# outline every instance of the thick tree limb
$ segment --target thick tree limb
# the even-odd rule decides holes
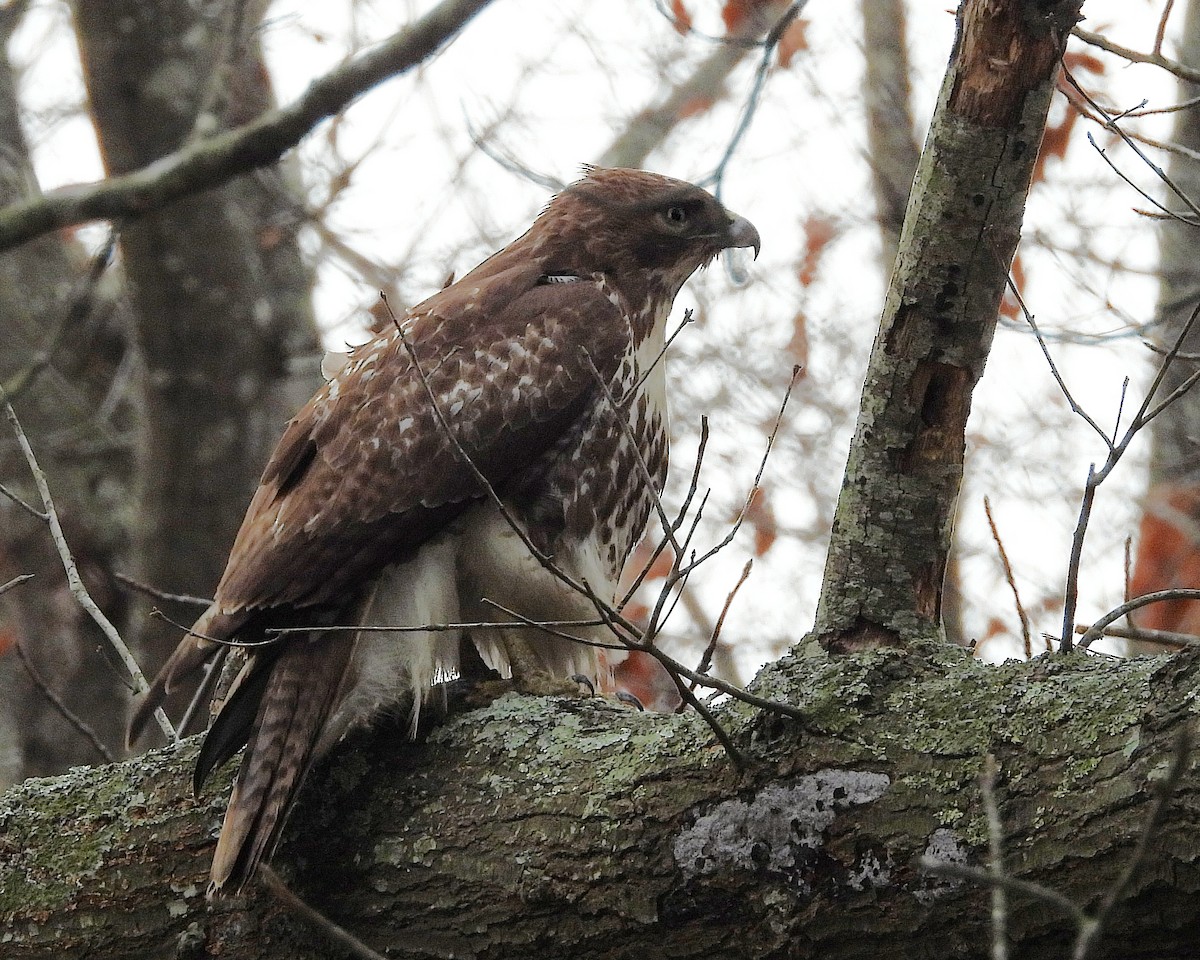
[[[491,0],[444,0],[438,7],[382,44],[314,82],[298,100],[231,131],[191,143],[176,152],[134,172],[97,183],[65,187],[31,200],[13,204],[0,211],[0,251],[53,230],[97,219],[135,216],[159,209],[174,200],[223,183],[234,176],[270,164],[295,145],[319,122],[334,115],[370,88],[423,62]]]
[[[602,702],[508,697],[451,720],[414,748],[392,729],[351,739],[315,774],[274,864],[295,892],[374,949],[391,956],[808,958],[985,957],[989,953],[990,890],[927,875],[921,857],[983,867],[989,836],[977,778],[987,752],[998,762],[995,790],[1009,876],[1051,889],[1093,910],[1129,864],[1182,729],[1194,721],[1200,655],[1121,662],[1077,656],[990,667],[952,647],[903,652],[884,649],[842,658],[789,658],[759,677],[759,692],[800,705],[811,719],[802,725],[737,704],[724,707],[722,719],[752,763],[738,776],[697,718],[636,713]],[[266,890],[208,905],[203,882],[228,785],[225,778],[194,800],[188,787],[196,740],[137,760],[27,783],[0,797],[0,956],[25,958],[221,956],[227,958],[325,958],[329,947],[285,913]],[[1114,957],[1192,958],[1200,919],[1200,838],[1195,831],[1200,775],[1194,762],[1183,774],[1124,903],[1110,915],[1106,945]],[[1015,957],[1058,957],[1074,936],[1073,922],[1012,890],[1007,918]]]

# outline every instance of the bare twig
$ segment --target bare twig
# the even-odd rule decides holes
[[[932,875],[952,879],[964,880],[986,886],[999,886],[1011,893],[1023,895],[1055,908],[1078,924],[1087,919],[1082,909],[1066,896],[1042,885],[1004,874],[997,875],[988,870],[943,861],[927,856],[921,859],[920,864],[923,870]]]
[[[788,28],[806,6],[807,0],[795,0],[771,28],[763,42],[763,49],[750,92],[726,148],[712,173],[701,182],[713,185],[714,196],[721,198],[725,172],[747,131],[758,108],[774,54],[775,48]]]
[[[1032,644],[1029,619],[1022,603],[1012,567],[996,525],[993,516],[989,497],[985,496],[983,500],[985,512],[994,541],[997,546],[998,552],[1007,581],[1013,596],[1021,627],[1024,651],[1027,660],[1032,658]]]
[[[1174,5],[1174,0],[1166,0],[1156,33],[1153,54],[1161,56],[1162,46],[1168,21]]]
[[[170,593],[159,589],[120,572],[114,572],[113,576],[120,583],[130,588],[136,592],[150,597],[154,599],[206,607],[212,604],[212,599],[183,594]]]
[[[1126,134],[1113,116],[1096,102],[1094,98],[1077,82],[1072,74],[1063,66],[1063,73],[1070,85],[1086,103],[1104,119],[1104,126],[1119,136],[1126,145],[1185,206],[1196,216],[1200,217],[1200,208],[1174,181],[1159,165],[1153,162],[1130,136]],[[1113,170],[1153,204],[1172,216],[1176,216],[1135,185],[1111,163]],[[1095,147],[1094,141],[1089,132],[1089,139]]]
[[[40,467],[16,414],[1,387],[0,398],[3,402],[5,413],[28,465],[45,510],[45,519],[66,574],[69,587],[76,599],[104,634],[125,665],[139,692],[146,692],[148,684],[138,664],[114,626],[94,602],[82,581],[57,515],[46,478]],[[174,729],[162,709],[157,708],[154,715],[165,735],[172,741],[177,739]]]
[[[48,517],[46,513],[38,510],[20,497],[3,484],[0,484],[0,494],[8,499],[33,517],[43,522],[47,521]]]
[[[1173,74],[1183,80],[1193,83],[1200,83],[1200,70],[1167,58],[1158,53],[1142,53],[1117,44],[1110,41],[1101,34],[1092,32],[1077,26],[1072,30],[1072,34],[1083,41],[1129,61],[1157,66]]]
[[[1083,546],[1097,489],[1113,471],[1136,436],[1148,423],[1168,406],[1177,400],[1200,379],[1200,371],[1190,377],[1161,401],[1155,404],[1155,397],[1178,353],[1200,315],[1200,303],[1189,317],[1160,364],[1138,410],[1126,428],[1120,440],[1115,443],[1102,432],[1091,418],[1081,414],[1103,436],[1109,451],[1105,462],[1098,471],[1093,463],[1089,467],[1078,518],[1073,538],[1064,593],[1064,614],[1059,646],[1062,652],[1070,652],[1075,644],[1073,633],[1078,596],[1078,585]],[[1088,634],[1088,644],[1096,638]]]
[[[1133,853],[1115,884],[1110,886],[1095,914],[1082,923],[1071,960],[1086,960],[1098,945],[1114,909],[1129,893],[1147,862],[1150,844],[1161,827],[1169,801],[1179,783],[1190,753],[1190,734],[1187,726],[1183,725],[1178,736],[1170,765],[1164,777],[1154,785],[1155,796]]]
[[[1103,628],[1102,632],[1103,636],[1178,647],[1200,646],[1200,636],[1172,631],[1134,627],[1115,627],[1110,625]],[[1091,628],[1091,625],[1079,623],[1075,627],[1075,634],[1086,635]]]
[[[727,596],[697,668],[696,672],[700,674],[707,674],[710,670],[713,655],[717,647],[725,619],[734,599],[742,586],[748,578],[752,569],[753,557],[746,562],[739,578]]]
[[[295,894],[268,864],[259,864],[257,872],[264,886],[293,914],[307,922],[334,944],[363,960],[385,960],[382,954],[375,951],[341,926],[335,923]],[[414,942],[406,945],[406,951],[430,956],[431,951]]]
[[[1187,225],[1196,222],[1173,211],[1148,192],[1123,172],[1108,155],[1107,150],[1097,144],[1090,130],[1086,136],[1091,145],[1105,163],[1116,175],[1145,200],[1160,211],[1159,215],[1162,219],[1173,220]],[[1194,216],[1200,216],[1200,211],[1188,198],[1184,197],[1185,202],[1192,211]],[[1161,172],[1157,165],[1149,164],[1156,172]],[[1121,135],[1132,144],[1132,138],[1127,135]],[[1162,176],[1165,181],[1165,172]],[[1113,129],[1117,129],[1114,124]]]
[[[995,794],[998,767],[994,754],[988,752],[984,759],[984,767],[979,780],[988,827],[989,845],[989,857],[988,870],[993,878],[1000,878],[1005,875],[1002,849],[1003,829]],[[1007,890],[1001,883],[994,883],[992,887],[992,960],[1007,960],[1008,952],[1007,922],[1008,918]]]
[[[33,684],[62,717],[87,740],[99,756],[107,763],[115,763],[115,758],[90,725],[70,709],[42,676],[24,649],[19,637],[15,644],[15,649]]]
[[[240,127],[189,145],[134,172],[96,183],[66,187],[0,209],[0,251],[53,230],[97,219],[131,217],[162,208],[171,201],[219,185],[239,174],[270,164],[301,141],[319,122],[335,114],[376,85],[423,62],[443,45],[491,0],[444,0],[433,10],[371,50],[315,81],[294,103],[266,113]]]
[[[34,574],[23,574],[15,577],[1,585],[0,586],[0,595],[1,595],[18,586],[34,578]]]
[[[768,460],[781,428],[786,408],[799,377],[801,369],[800,365],[794,365],[788,385],[786,389],[767,440],[765,448],[749,492],[727,535],[716,545],[690,562],[682,571],[686,573],[696,568],[720,551],[734,539],[744,522],[755,496],[759,490]]]
[[[1072,411],[1089,425],[1105,443],[1111,451],[1113,444],[1107,433],[1075,400],[1050,353],[1046,341],[1041,332],[1032,313],[1028,308],[1010,272],[1007,277],[1006,284],[1016,300],[1024,318],[1034,334],[1044,357],[1057,384]]]
[[[1173,588],[1146,594],[1130,600],[1114,608],[1087,628],[1079,642],[1080,647],[1086,649],[1107,630],[1110,624],[1141,607],[1157,602],[1176,600],[1200,600],[1200,589],[1190,588]]]

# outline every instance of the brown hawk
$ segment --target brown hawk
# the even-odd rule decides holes
[[[272,849],[307,770],[348,728],[400,703],[412,702],[413,720],[433,682],[458,670],[459,638],[451,632],[384,633],[322,630],[336,625],[407,626],[499,620],[495,603],[537,622],[593,618],[594,605],[544,567],[497,507],[465,453],[537,550],[606,600],[613,600],[622,566],[643,530],[666,475],[668,442],[662,350],[672,301],[688,277],[726,247],[760,247],[757,230],[695,185],[645,172],[593,168],[553,199],[526,233],[457,281],[410,310],[397,327],[356,348],[286,428],[247,511],[213,602],[159,673],[129,725],[132,740],[173,687],[217,653],[221,641],[260,642],[280,627],[310,627],[253,650],[207,735],[196,768],[197,790],[211,770],[246,746],[212,864],[212,891],[241,886]],[[560,677],[600,674],[596,648],[537,633],[523,644],[532,667]],[[484,628],[469,637],[485,662],[506,674],[511,664],[504,636]]]

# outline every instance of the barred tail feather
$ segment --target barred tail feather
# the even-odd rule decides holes
[[[240,887],[252,877],[260,861],[272,852],[297,794],[312,763],[318,758],[316,748],[322,729],[336,701],[355,645],[341,638],[318,635],[310,639],[294,641],[272,664],[262,666],[270,673],[262,687],[261,698],[213,858],[209,895]],[[245,689],[255,692],[256,684],[248,684]]]

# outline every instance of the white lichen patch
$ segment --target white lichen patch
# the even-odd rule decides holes
[[[967,850],[953,831],[946,828],[939,828],[931,834],[921,860],[926,863],[933,862],[966,865],[968,861]],[[928,902],[961,886],[964,881],[958,879],[927,876],[924,886],[913,893],[920,902]]]
[[[823,834],[833,823],[839,811],[879,799],[890,786],[890,778],[877,772],[831,769],[808,775],[786,785],[774,784],[765,787],[751,801],[729,800],[718,805],[678,837],[674,846],[675,860],[688,878],[730,868],[750,870],[764,869],[788,875],[802,868],[810,852],[823,846]],[[857,870],[858,883],[865,883],[872,870]],[[875,871],[887,875],[886,867],[873,858]]]

